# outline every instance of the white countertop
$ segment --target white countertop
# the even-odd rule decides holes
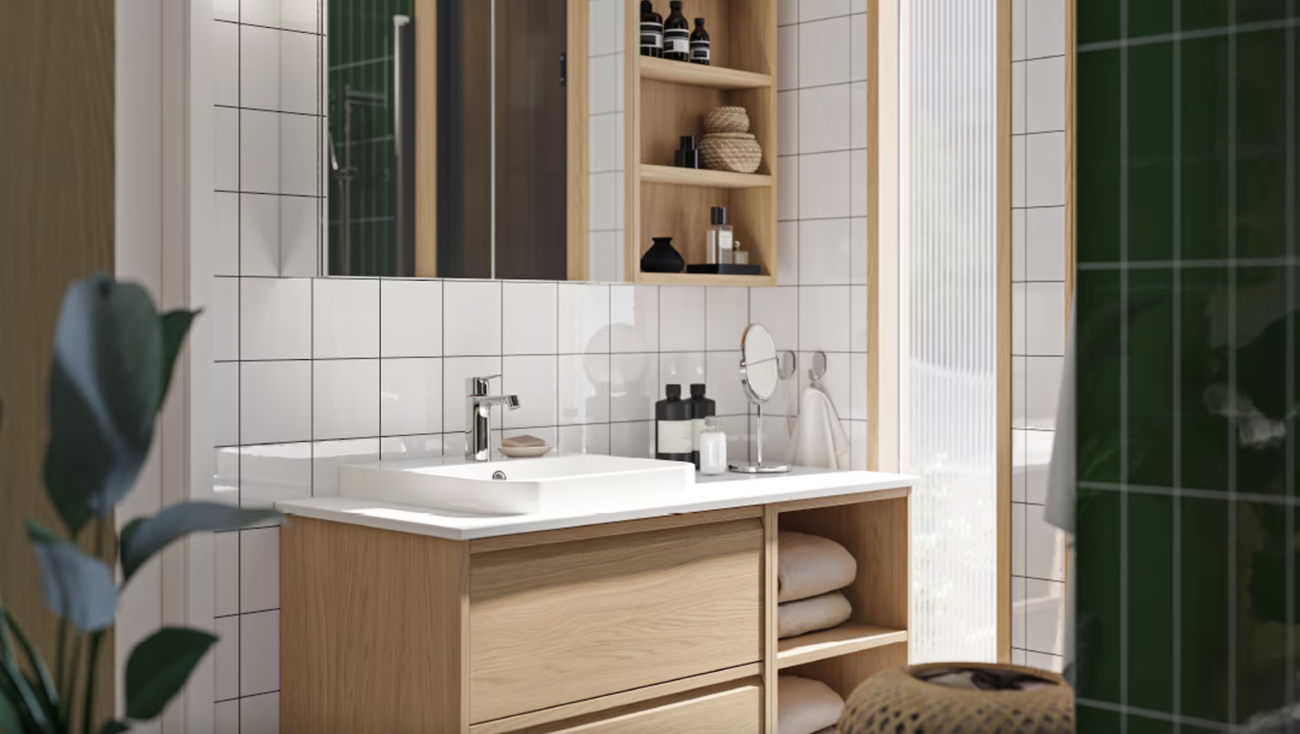
[[[625,507],[597,512],[542,512],[519,515],[489,515],[459,512],[345,497],[321,497],[277,502],[275,507],[286,514],[457,540],[467,540],[646,518],[907,487],[916,483],[914,476],[864,471],[839,471],[794,467],[788,474],[755,476],[730,473],[718,476],[697,475],[691,498],[684,501],[680,495],[669,498],[630,497]]]

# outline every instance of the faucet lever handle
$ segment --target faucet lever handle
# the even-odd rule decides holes
[[[481,397],[487,395],[490,387],[490,380],[502,377],[500,373],[491,375],[466,378],[466,385],[467,395],[470,397]]]

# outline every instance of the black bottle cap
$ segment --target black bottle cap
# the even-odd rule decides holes
[[[727,208],[716,206],[711,208],[711,223],[716,225],[719,224],[727,224]]]
[[[703,26],[704,22],[704,18],[696,18],[695,17],[694,22],[696,26]]]
[[[670,6],[671,10],[676,11],[680,11],[682,7],[682,3],[681,0],[670,0]]]
[[[690,393],[692,398],[703,398],[706,393],[706,385],[696,383],[690,385]]]
[[[668,400],[679,400],[681,396],[681,384],[667,384],[665,388],[665,393]]]
[[[641,5],[641,13],[652,13],[653,11],[651,0],[642,0]]]
[[[680,136],[680,148],[683,150],[690,150],[696,148],[694,135]]]

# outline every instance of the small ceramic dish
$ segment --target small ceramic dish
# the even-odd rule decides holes
[[[506,457],[515,458],[533,458],[542,456],[551,451],[554,447],[548,443],[540,446],[512,447],[502,446],[498,447],[499,452]]]

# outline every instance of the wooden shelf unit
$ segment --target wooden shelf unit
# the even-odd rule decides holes
[[[778,669],[781,669],[891,644],[907,642],[908,636],[907,630],[879,626],[850,621],[834,628],[810,633],[778,641]]]
[[[625,277],[628,282],[703,285],[775,285],[778,187],[777,162],[777,0],[689,0],[684,11],[690,17],[703,17],[711,38],[712,62],[710,66],[629,55],[625,68]],[[763,150],[763,158],[755,175],[672,167],[681,136],[703,136],[702,119],[709,110],[720,105],[738,105],[748,110],[750,128]],[[640,259],[655,237],[673,237],[673,245],[689,263],[706,263],[706,235],[712,206],[726,206],[735,237],[750,254],[750,262],[763,267],[762,276],[722,276],[706,274],[653,274],[640,272]],[[632,55],[639,47],[639,1],[626,0],[626,47]]]

